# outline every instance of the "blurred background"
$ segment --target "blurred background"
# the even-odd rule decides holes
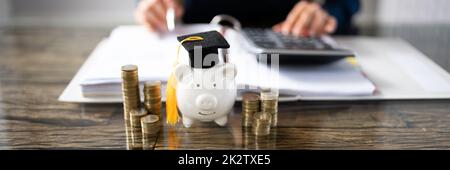
[[[408,41],[445,68],[450,68],[449,51],[448,47],[450,43],[450,0],[362,0],[362,6],[361,10],[354,20],[361,33],[359,34],[381,36],[400,37]],[[111,28],[118,25],[129,24],[135,24],[133,17],[133,11],[137,2],[136,0],[0,0],[0,27],[9,27],[13,26],[30,27],[42,26],[47,27],[104,27]]]
[[[132,13],[136,4],[137,0],[0,0],[0,19],[2,25],[44,25],[67,26],[109,26],[121,24],[129,24],[134,23]],[[357,25],[392,24],[450,24],[450,1],[446,0],[362,0],[363,7],[356,19]]]

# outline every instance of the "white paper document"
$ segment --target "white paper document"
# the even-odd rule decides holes
[[[104,43],[100,44],[92,55],[86,69],[86,73],[81,76],[79,84],[82,90],[83,96],[95,98],[96,97],[121,97],[121,74],[120,69],[122,65],[129,64],[133,64],[138,65],[139,78],[141,82],[152,80],[158,80],[166,82],[173,68],[172,66],[175,59],[177,48],[179,43],[176,39],[177,35],[206,31],[216,28],[210,25],[188,25],[190,26],[179,27],[175,32],[159,36],[148,32],[142,26],[125,26],[119,27],[113,30],[110,36]],[[264,64],[258,63],[254,54],[248,53],[241,49],[239,43],[239,35],[231,33],[227,38],[231,46],[229,56],[231,62],[237,65],[238,75],[235,82],[242,88],[246,87],[251,90],[254,87],[268,87],[279,88],[281,95],[302,96],[358,96],[371,95],[375,89],[371,82],[361,74],[359,70],[344,60],[324,65],[312,66],[309,65],[301,66],[282,67],[276,70],[271,69]],[[273,81],[274,74],[276,74],[277,79]]]
[[[306,65],[280,66],[273,72],[275,68],[257,62],[255,55],[247,52],[242,47],[240,34],[233,32],[228,32],[226,38],[230,45],[229,56],[230,62],[236,64],[238,73],[236,79],[238,86],[247,90],[258,86],[265,87],[274,87],[280,89],[281,100],[348,100],[371,99],[390,99],[431,98],[436,95],[427,90],[445,92],[440,98],[450,97],[450,77],[427,58],[408,46],[396,49],[392,48],[381,50],[370,50],[374,48],[378,48],[391,40],[367,38],[349,38],[337,42],[344,44],[345,48],[355,49],[358,54],[357,59],[359,66],[352,65],[344,59],[336,62],[320,65]],[[121,102],[121,66],[128,64],[139,65],[139,81],[159,80],[165,83],[171,73],[179,43],[175,36],[217,29],[216,26],[203,24],[179,26],[174,32],[163,35],[150,34],[143,26],[121,26],[113,30],[108,38],[101,42],[80,69],[72,81],[60,97],[59,101],[90,103],[108,103]],[[414,70],[412,65],[420,65],[421,72],[426,71],[435,76],[414,76]],[[404,54],[413,56],[408,62],[403,62],[401,58]],[[426,79],[432,79],[440,84],[424,83]],[[404,41],[393,41],[395,45],[400,46],[404,45]],[[185,55],[185,50],[181,47],[180,56]],[[180,59],[186,64],[188,57]],[[391,55],[383,55],[387,52],[396,53]],[[403,93],[395,93],[399,90]]]

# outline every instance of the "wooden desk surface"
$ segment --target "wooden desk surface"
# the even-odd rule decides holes
[[[0,30],[0,149],[127,149],[127,142],[121,104],[75,104],[58,102],[57,98],[98,42],[109,33],[108,29],[15,28]],[[241,104],[237,103],[226,127],[219,127],[211,123],[196,123],[193,127],[188,129],[178,126],[174,128],[164,127],[159,135],[147,141],[149,149],[450,149],[450,100],[416,100],[418,101],[350,102],[301,102],[281,103],[279,107],[279,127],[271,132],[269,136],[262,138],[257,138],[241,127]]]

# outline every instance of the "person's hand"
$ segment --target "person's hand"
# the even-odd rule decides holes
[[[337,27],[337,23],[336,18],[330,15],[317,3],[311,2],[302,1],[297,3],[287,16],[286,20],[274,26],[273,30],[277,32],[281,32],[286,35],[303,36],[318,36],[326,34],[330,34],[334,32]]]
[[[144,25],[149,31],[154,32],[163,32],[168,30],[167,25],[166,16],[168,8],[172,8],[175,10],[175,14],[176,18],[180,18],[183,13],[183,7],[178,3],[174,0],[141,0],[139,4],[135,11],[134,15],[137,22]]]

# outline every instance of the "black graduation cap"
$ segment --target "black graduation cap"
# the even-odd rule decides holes
[[[188,51],[190,60],[190,66],[193,68],[210,68],[214,66],[219,63],[218,48],[229,48],[230,46],[228,43],[220,33],[216,31],[207,31],[209,32],[204,32],[186,35],[181,36],[177,37],[178,41],[180,42],[189,37],[196,36],[202,37],[204,40],[192,41],[187,41],[182,43],[182,46]],[[201,57],[201,61],[195,61],[194,51],[197,51],[197,58],[200,59]],[[200,53],[199,49],[201,49],[201,56]]]

